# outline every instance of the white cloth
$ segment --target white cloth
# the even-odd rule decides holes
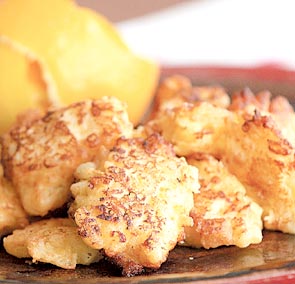
[[[164,65],[212,65],[249,66],[265,64],[278,64],[284,67],[295,68],[295,0],[207,0],[186,2],[152,14],[118,23],[117,26],[122,36],[133,51],[139,54],[153,59]]]

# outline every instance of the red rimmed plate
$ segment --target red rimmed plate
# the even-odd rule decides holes
[[[168,259],[159,270],[131,278],[121,277],[119,271],[105,261],[86,267],[80,266],[75,270],[65,270],[46,264],[31,264],[8,255],[2,248],[0,252],[0,283],[75,283],[79,284],[94,283],[213,283],[217,284],[228,283],[245,283],[249,284],[266,283],[295,283],[295,236],[276,232],[266,232],[262,243],[258,245],[253,245],[243,249],[235,247],[223,247],[209,250],[178,247],[171,252]],[[177,74],[188,76],[194,84],[207,85],[222,85],[230,92],[241,89],[247,86],[256,91],[268,89],[275,95],[283,95],[288,97],[291,102],[295,103],[295,72],[274,66],[266,66],[255,68],[200,67],[184,67],[171,67],[162,69],[162,77]]]
[[[195,85],[222,85],[231,93],[235,91],[243,89],[244,87],[248,87],[255,92],[265,90],[269,90],[275,95],[279,95],[286,96],[294,105],[295,101],[295,70],[286,69],[278,65],[265,65],[250,68],[236,67],[226,67],[218,66],[220,67],[210,66],[188,66],[162,67],[162,76],[165,77],[176,74],[180,74],[189,77]]]

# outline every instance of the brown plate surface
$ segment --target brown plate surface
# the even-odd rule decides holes
[[[168,259],[158,271],[154,271],[147,272],[143,275],[130,278],[121,277],[119,271],[104,259],[97,264],[93,264],[88,267],[84,266],[80,266],[75,270],[66,270],[47,264],[33,264],[23,259],[17,259],[9,255],[2,249],[0,252],[0,283],[6,282],[17,283],[21,282],[36,283],[152,283],[224,283],[258,283],[278,283],[280,279],[281,283],[294,283],[295,279],[295,236],[276,232],[271,232],[265,231],[263,242],[258,245],[252,245],[246,248],[242,249],[235,247],[223,247],[209,250],[201,249],[194,249],[182,247],[176,247],[170,254]]]
[[[7,254],[2,247],[0,251],[0,283],[75,283],[79,284],[96,283],[213,283],[217,284],[226,283],[246,283],[250,284],[267,283],[295,283],[295,236],[276,232],[265,231],[262,243],[258,245],[252,245],[247,248],[242,249],[235,247],[223,247],[209,250],[201,249],[193,249],[182,247],[176,247],[170,254],[167,260],[158,271],[148,271],[143,275],[128,278],[120,276],[120,271],[105,260],[99,262],[88,267],[78,266],[76,270],[66,270],[47,264],[32,264],[28,261],[15,258]],[[195,84],[223,85],[228,91],[239,90],[247,86],[256,91],[268,89],[275,95],[285,95],[294,105],[295,99],[295,72],[271,66],[246,69],[242,68],[204,67],[185,67],[163,68],[163,77],[175,74],[182,74],[190,77]]]

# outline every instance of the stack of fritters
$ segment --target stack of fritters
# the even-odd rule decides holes
[[[264,228],[291,233],[295,233],[295,168],[294,149],[293,145],[295,113],[289,103],[281,97],[277,97],[272,100],[268,92],[263,92],[255,96],[248,90],[235,94],[232,104],[227,108],[192,99],[188,100],[181,89],[173,88],[174,95],[173,100],[178,96],[182,97],[182,103],[166,103],[169,107],[158,106],[157,112],[153,114],[153,120],[148,123],[149,127],[159,132],[174,145],[175,150],[178,155],[188,157],[198,152],[209,154],[222,161],[228,169],[230,173],[236,176],[246,189],[247,194],[262,207]],[[172,77],[163,83],[168,89],[172,81],[182,81],[187,79],[180,77]],[[179,82],[177,86],[183,86]]]
[[[220,87],[194,87],[186,77],[175,76],[166,79],[159,88],[149,119],[143,124],[135,128],[129,121],[124,103],[108,96],[98,100],[88,100],[42,114],[32,113],[19,119],[7,134],[1,137],[3,175],[0,170],[0,232],[2,236],[13,233],[4,239],[4,246],[7,252],[18,257],[32,258],[34,262],[48,262],[64,268],[73,269],[78,264],[86,265],[98,261],[104,256],[122,268],[123,274],[129,276],[141,273],[145,268],[158,269],[167,258],[169,253],[177,244],[195,247],[212,248],[225,245],[234,245],[242,247],[261,242],[263,228],[295,233],[295,171],[294,167],[295,119],[294,111],[286,99],[281,97],[272,98],[268,91],[255,95],[248,89],[234,94],[232,98]],[[69,209],[63,218],[48,218],[48,213],[65,206]],[[41,216],[42,221],[32,222],[31,215]]]

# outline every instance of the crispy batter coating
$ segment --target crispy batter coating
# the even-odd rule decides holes
[[[22,207],[19,199],[11,183],[6,180],[3,175],[3,169],[0,163],[0,237],[1,237],[10,233],[15,229],[24,227],[28,224],[27,215]],[[0,149],[0,157],[1,155],[1,147]]]
[[[45,216],[49,211],[61,207],[70,197],[70,186],[73,181],[73,173],[79,164],[104,157],[113,146],[117,138],[123,135],[128,137],[132,134],[133,126],[129,121],[125,105],[115,98],[105,97],[98,100],[86,100],[49,113],[40,119],[35,119],[23,125],[21,124],[13,128],[10,132],[3,136],[2,142],[3,146],[3,162],[6,176],[10,179],[18,192],[25,210],[31,215]]]
[[[277,119],[270,115],[261,115],[256,107],[254,114],[229,110],[211,105],[205,102],[199,103],[189,103],[185,102],[180,106],[167,109],[162,109],[157,118],[150,122],[149,126],[161,132],[166,139],[174,144],[176,153],[185,156],[200,152],[210,154],[222,160],[228,168],[246,187],[248,195],[263,208],[263,219],[265,228],[290,233],[295,233],[295,168],[294,149],[285,132],[281,130]],[[263,109],[267,108],[275,114],[275,106],[269,107],[266,99],[260,98],[260,104]],[[281,103],[281,107],[276,108],[277,114],[287,107],[286,103]]]
[[[88,265],[99,260],[103,257],[98,251],[87,246],[78,234],[76,225],[71,219],[49,219],[36,222],[29,225],[25,228],[21,230],[15,230],[12,235],[6,237],[3,241],[4,247],[8,253],[19,258],[28,258],[32,257],[33,262],[41,262],[50,263],[66,269],[74,269],[78,264]]]
[[[97,249],[103,249],[106,255],[122,268],[124,275],[133,275],[141,272],[143,267],[158,268],[166,259],[170,250],[183,238],[183,227],[192,225],[192,220],[188,215],[193,206],[193,191],[197,192],[199,188],[197,168],[188,165],[184,158],[176,158],[172,146],[168,143],[158,134],[154,134],[145,139],[138,138],[128,139],[119,139],[117,143],[105,161],[103,171],[96,168],[95,164],[91,163],[82,165],[77,169],[76,176],[80,181],[72,185],[71,190],[75,199],[70,211],[79,227],[79,233],[88,245]]]
[[[261,220],[262,211],[261,207],[254,202],[246,195],[246,191],[244,187],[234,175],[230,174],[222,162],[217,160],[210,155],[200,154],[195,154],[188,159],[188,163],[195,166],[199,169],[199,181],[201,186],[199,194],[194,194],[194,207],[191,212],[191,216],[194,221],[193,227],[185,227],[185,245],[196,247],[214,248],[220,246],[227,245],[235,245],[239,247],[246,247],[251,244],[260,243],[262,240],[262,218]]]

